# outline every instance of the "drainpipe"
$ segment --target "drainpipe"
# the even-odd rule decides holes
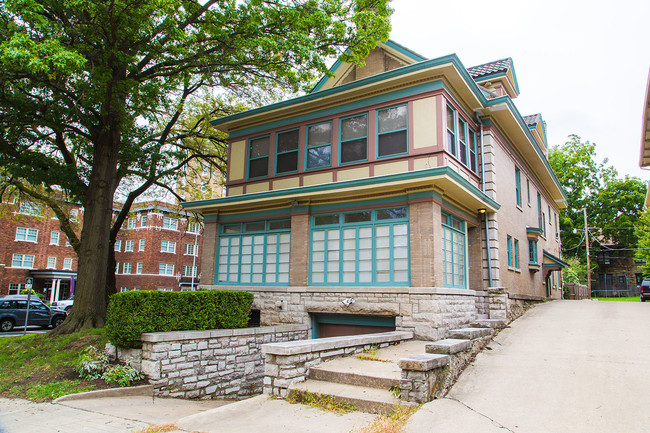
[[[489,287],[493,286],[492,272],[491,267],[491,257],[489,239],[489,225],[488,216],[486,212],[484,215],[486,237],[486,241],[487,267],[488,275]],[[486,191],[485,185],[485,181],[484,148],[483,143],[484,131],[482,122],[478,113],[476,113],[476,117],[478,122],[480,126],[480,135],[481,157],[481,185],[482,193]]]

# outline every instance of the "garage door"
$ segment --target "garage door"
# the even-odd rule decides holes
[[[338,314],[312,314],[313,338],[318,338],[375,333],[386,332],[395,330],[395,317],[385,316],[352,315]]]

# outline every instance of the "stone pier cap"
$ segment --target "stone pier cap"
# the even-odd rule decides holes
[[[291,355],[331,350],[349,347],[387,343],[393,343],[413,338],[413,332],[409,331],[392,331],[389,332],[336,337],[329,337],[317,339],[286,342],[271,343],[262,345],[262,353],[272,355]]]

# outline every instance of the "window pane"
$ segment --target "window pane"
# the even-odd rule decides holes
[[[269,155],[269,136],[265,137],[254,139],[250,141],[250,158],[257,158]]]
[[[380,133],[402,129],[407,129],[407,106],[400,106],[378,111],[378,118],[379,125],[378,130]]]
[[[316,216],[314,219],[314,224],[317,225],[338,224],[339,222],[339,217],[338,213],[333,215],[326,215]]]
[[[223,225],[223,233],[237,233],[241,232],[241,225],[239,224],[225,224],[227,225]]]
[[[455,114],[453,110],[448,106],[447,109],[447,128],[452,131],[455,131]]]
[[[245,226],[245,232],[262,231],[264,231],[266,226],[265,222],[256,222],[252,223],[246,223]]]
[[[277,134],[277,149],[278,153],[286,152],[298,149],[299,139],[299,130],[291,130],[293,131],[284,132]]]
[[[344,222],[347,223],[351,223],[369,221],[371,220],[371,212],[369,211],[364,211],[366,212],[361,212],[349,214],[344,214]]]
[[[367,159],[367,153],[366,138],[341,143],[341,162],[343,163]]]
[[[269,224],[269,229],[271,230],[275,230],[290,229],[291,227],[291,220],[287,219],[288,220],[281,220],[271,221]]]
[[[327,145],[329,146],[324,146],[313,148],[308,149],[307,154],[307,168],[313,168],[331,166],[331,146]]]
[[[407,207],[401,207],[399,208],[388,209],[378,210],[377,213],[377,219],[379,220],[388,219],[407,218]]]
[[[378,136],[378,156],[384,156],[403,153],[407,153],[407,132],[404,130],[385,134]]]
[[[268,173],[268,157],[264,157],[266,158],[261,158],[249,161],[249,177],[257,177],[266,176]]]
[[[297,170],[298,152],[294,150],[293,152],[281,154],[277,156],[277,162],[276,173],[282,173],[289,172]]]
[[[307,130],[307,143],[308,147],[316,146],[326,144],[330,144],[331,140],[332,124],[329,122],[320,124],[309,126]]]
[[[361,137],[365,137],[367,134],[367,115],[362,115],[350,118],[344,119],[341,122],[341,140],[344,141],[350,140]]]

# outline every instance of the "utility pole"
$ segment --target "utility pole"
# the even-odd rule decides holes
[[[592,295],[591,288],[591,281],[590,264],[590,260],[589,237],[588,232],[587,215],[586,208],[583,208],[584,216],[584,224],[585,236],[586,248],[587,268],[588,288],[589,298],[591,299]]]

